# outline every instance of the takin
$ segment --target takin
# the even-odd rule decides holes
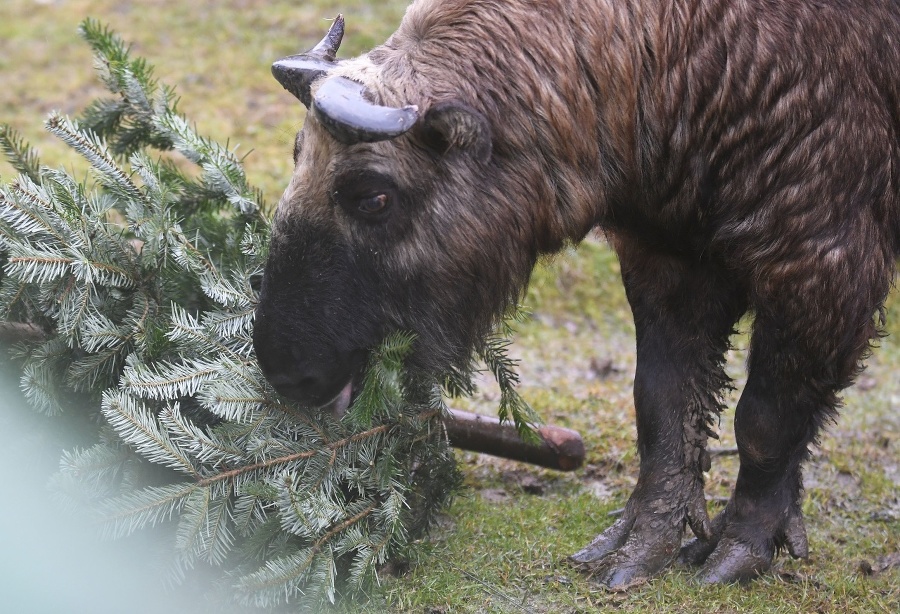
[[[335,59],[344,29],[341,17],[315,49],[275,62],[272,73],[309,111],[295,142],[293,175],[277,208],[255,321],[254,344],[263,372],[277,391],[314,407],[346,408],[356,391],[369,351],[393,330],[408,330],[418,335],[409,368],[437,374],[465,363],[501,315],[521,297],[537,259],[600,230],[615,250],[636,328],[637,363],[634,386],[640,476],[621,517],[571,558],[612,588],[623,588],[651,577],[676,559],[695,565],[705,583],[748,579],[768,569],[779,549],[806,558],[808,545],[801,507],[801,467],[823,426],[836,417],[840,391],[852,384],[881,329],[900,245],[900,7],[898,0],[787,0],[751,2],[716,0],[417,0],[388,41],[356,59]],[[711,463],[706,444],[730,383],[722,364],[736,323],[746,313],[753,314],[747,377],[734,417],[740,467],[728,505],[713,520],[707,516],[703,475]],[[695,538],[682,545],[688,526]]]

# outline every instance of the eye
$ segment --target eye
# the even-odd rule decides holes
[[[388,195],[384,193],[380,193],[369,197],[361,199],[358,203],[357,208],[359,212],[365,215],[376,215],[382,213],[389,207],[390,199]]]
[[[332,198],[332,202],[341,209],[345,215],[367,224],[381,224],[388,220],[396,211],[403,211],[401,205],[406,202],[401,191],[393,179],[385,174],[369,170],[353,170],[336,173]]]

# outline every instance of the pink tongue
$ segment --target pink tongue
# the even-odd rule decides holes
[[[352,381],[347,383],[331,404],[332,413],[339,418],[345,414],[350,404],[352,393]]]

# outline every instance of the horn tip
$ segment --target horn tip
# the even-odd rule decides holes
[[[333,35],[338,38],[339,43],[343,36],[345,28],[345,20],[343,14],[339,13],[334,19],[330,28],[329,29],[329,35]]]

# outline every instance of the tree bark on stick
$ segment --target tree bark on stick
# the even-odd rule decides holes
[[[513,424],[500,422],[496,417],[484,416],[458,410],[451,410],[451,418],[443,420],[451,445],[458,448],[529,463],[562,471],[571,471],[580,467],[584,461],[585,451],[582,439],[579,433],[570,429],[549,425],[544,425],[536,429],[541,442],[537,444],[523,442]]]

